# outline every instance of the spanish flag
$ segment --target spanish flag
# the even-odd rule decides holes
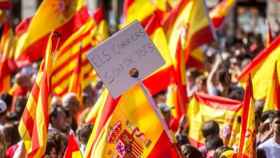
[[[20,66],[24,65],[37,60],[43,57],[44,55],[48,38],[51,32],[56,32],[60,34],[60,38],[55,41],[53,41],[54,47],[53,49],[59,48],[63,44],[66,39],[80,28],[90,17],[86,8],[84,0],[71,0],[73,1],[65,0],[44,0],[33,17],[31,21],[29,28],[28,26],[27,36],[22,47],[20,56],[17,59],[17,64]]]
[[[258,100],[260,99],[264,99],[267,95],[268,87],[272,82],[273,75],[274,69],[274,63],[280,59],[280,36],[278,36],[272,43],[255,57],[251,62],[251,63],[246,66],[242,71],[239,77],[240,82],[245,83],[246,83],[247,80],[249,76],[250,73],[252,78],[253,90],[254,98]]]
[[[49,114],[51,90],[51,77],[53,60],[53,56],[51,51],[52,49],[52,36],[50,36],[48,42],[46,51],[46,55],[37,76],[36,81],[33,87],[26,106],[20,121],[19,126],[19,132],[25,146],[26,152],[28,158],[34,158],[43,157],[45,152],[47,140]]]
[[[181,36],[185,37],[183,43],[182,47],[185,48],[186,56],[185,54],[186,61],[193,51],[201,46],[214,40],[214,35],[211,28],[211,24],[205,4],[204,0],[181,0],[179,4],[174,8],[170,12],[167,18],[164,23],[165,28],[169,41],[169,48],[172,54],[172,55],[176,54],[178,41],[179,41]]]
[[[241,102],[238,101],[225,98],[216,96],[210,96],[205,94],[199,93],[195,93],[192,98],[188,106],[187,117],[189,121],[189,138],[191,142],[191,144],[197,147],[203,146],[204,142],[203,136],[202,134],[201,129],[204,123],[211,120],[214,120],[218,122],[221,130],[226,135],[230,134],[230,137],[234,137],[235,135],[234,124],[236,119],[239,115],[239,111],[241,110],[242,106]],[[226,139],[231,139],[233,138],[228,138]],[[228,142],[228,140],[223,141]]]
[[[136,20],[140,21],[143,26],[145,26],[153,15],[155,13],[162,16],[164,15],[164,12],[166,12],[168,7],[167,6],[167,0],[156,0],[152,1],[148,0],[125,0],[124,3],[123,11],[124,17],[124,26]]]
[[[239,146],[238,158],[256,158],[256,146],[255,142],[256,138],[255,116],[255,109],[254,105],[253,92],[251,79],[250,76],[246,86],[245,93],[243,100],[242,116],[241,123],[241,134]]]
[[[107,158],[116,157],[145,157],[149,158],[170,157],[175,158],[180,156],[176,152],[176,147],[170,142],[169,138],[165,132],[162,125],[157,113],[154,110],[148,100],[144,91],[138,86],[134,86],[129,90],[122,95],[119,100],[117,105],[114,109],[106,122],[100,132],[93,147],[91,157],[100,157]]]
[[[69,134],[68,139],[68,144],[66,148],[64,153],[64,157],[62,158],[83,158],[81,151],[80,152],[78,141],[77,141],[75,136],[73,132]]]
[[[271,84],[267,85],[269,86],[266,97],[263,111],[274,110],[279,110],[280,108],[280,98],[278,97],[280,93],[280,88],[278,76],[278,67],[279,65],[277,61],[275,64],[274,72],[273,73],[272,80]]]
[[[220,28],[223,24],[225,20],[225,19],[229,14],[231,10],[234,6],[235,4],[235,0],[223,0],[218,4],[217,5],[217,6],[210,11],[210,17],[212,21],[213,25],[216,29]]]
[[[166,36],[162,26],[160,23],[160,18],[161,17],[156,14],[154,14],[150,19],[145,28],[145,30],[156,47],[159,51],[165,62],[165,65],[155,72],[147,77],[144,81],[145,86],[147,87],[152,95],[156,94],[161,91],[166,90],[168,86],[171,82],[171,76],[174,76],[174,72],[173,61],[171,57],[170,52],[169,50]]]
[[[13,31],[9,24],[6,21],[3,26],[3,31],[0,43],[0,53],[1,51],[0,58],[0,95],[2,92],[6,92],[10,89],[11,83],[11,74],[16,70],[16,66],[14,60],[14,53],[15,39]]]

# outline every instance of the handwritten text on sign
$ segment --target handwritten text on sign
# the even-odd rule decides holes
[[[128,73],[130,69],[134,68],[138,69],[139,73],[139,79],[143,79],[162,66],[164,62],[162,58],[153,43],[152,43],[142,27],[139,23],[133,23],[133,24],[115,34],[110,38],[97,47],[91,50],[87,57],[105,84],[109,89],[113,97],[118,97],[122,92],[126,90],[136,82],[136,80],[131,78]]]

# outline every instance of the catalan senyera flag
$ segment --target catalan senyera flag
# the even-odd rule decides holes
[[[234,6],[235,4],[235,0],[223,0],[215,6],[210,12],[210,17],[212,21],[213,25],[216,29],[221,27],[223,24],[225,20],[225,19],[229,14],[231,10]]]
[[[210,96],[205,94],[199,93],[195,93],[190,101],[188,106],[187,117],[189,121],[189,138],[191,142],[194,146],[198,147],[203,146],[204,142],[203,136],[201,130],[203,124],[208,121],[213,120],[217,121],[220,127],[221,131],[228,133],[230,133],[230,136],[235,136],[233,128],[236,119],[239,115],[239,111],[240,111],[242,107],[242,103],[238,101],[216,96]]]
[[[43,157],[45,152],[47,140],[48,127],[48,123],[49,117],[48,117],[50,105],[51,83],[51,78],[53,59],[53,55],[51,51],[52,43],[52,36],[50,36],[47,47],[46,51],[47,51],[43,62],[42,63],[40,70],[37,75],[36,81],[33,87],[26,106],[20,121],[19,126],[19,132],[25,146],[26,152],[28,158],[34,158]]]
[[[104,19],[103,10],[98,8],[94,14],[94,19],[90,18],[87,22],[80,27],[79,30],[72,34],[65,42],[61,47],[58,53],[57,61],[54,69],[54,73],[53,86],[55,94],[59,96],[63,96],[68,90],[70,82],[71,75],[73,74],[74,70],[77,66],[76,62],[81,52],[81,65],[82,79],[83,77],[81,88],[82,89],[96,79],[96,72],[95,72],[87,59],[86,54],[91,48],[108,37],[108,30],[107,23]]]
[[[74,133],[70,133],[68,136],[68,144],[66,148],[64,153],[64,157],[62,158],[83,158],[82,154],[79,147],[78,141],[77,141],[75,136]]]
[[[271,84],[269,84],[268,92],[265,99],[265,103],[264,106],[263,111],[274,110],[279,110],[280,108],[280,98],[278,97],[280,93],[280,85],[278,75],[278,69],[279,65],[277,61],[275,64],[275,66],[273,76]]]
[[[244,96],[243,101],[242,115],[241,124],[241,132],[240,141],[239,145],[238,158],[256,158],[256,146],[255,142],[256,138],[255,116],[255,108],[253,94],[253,89],[252,84],[250,76],[249,78],[246,87]]]
[[[0,0],[0,9],[11,9],[12,8],[12,4],[11,0]]]
[[[270,45],[270,46],[266,48],[261,52],[243,69],[239,77],[239,81],[245,84],[249,76],[250,73],[252,78],[253,90],[254,98],[258,100],[260,99],[264,99],[266,96],[268,90],[268,86],[272,83],[273,74],[274,70],[274,63],[280,59],[280,36],[278,36]]]
[[[186,61],[193,51],[201,46],[214,40],[214,35],[211,28],[211,24],[205,4],[204,0],[181,0],[176,7],[171,10],[167,18],[164,23],[165,29],[167,33],[170,52],[175,56],[177,49],[176,49],[181,36],[184,36],[183,44],[182,47],[185,48],[186,56],[185,54]]]
[[[11,29],[10,25],[6,22],[3,27],[3,32],[0,43],[0,95],[2,92],[6,92],[10,89],[11,83],[11,74],[15,71],[16,67],[15,63],[14,62],[14,49],[15,39],[12,28]]]
[[[45,52],[47,40],[51,32],[56,32],[60,34],[60,38],[54,41],[53,42],[54,46],[53,50],[59,48],[64,42],[67,39],[83,25],[90,17],[84,0],[44,0],[39,7],[32,19],[29,28],[28,26],[27,36],[22,47],[21,53],[17,60],[17,64],[20,66],[24,65],[37,60],[43,57]]]
[[[157,114],[153,109],[148,100],[144,91],[140,87],[136,85],[126,92],[121,96],[117,105],[114,109],[112,113],[100,133],[93,148],[91,157],[101,157],[105,158],[118,157],[144,157],[151,158],[166,157],[170,157],[174,158],[179,157],[176,152],[175,146],[171,144],[168,137],[164,130],[160,120]],[[131,150],[126,150],[129,148]]]

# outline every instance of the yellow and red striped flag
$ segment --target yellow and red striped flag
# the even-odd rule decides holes
[[[64,153],[64,157],[62,158],[83,158],[82,154],[79,147],[78,141],[77,141],[75,136],[73,132],[69,134],[68,137],[68,141],[67,139],[68,144],[66,148]]]
[[[234,6],[235,4],[235,0],[223,0],[214,7],[216,8],[213,8],[210,12],[210,17],[212,21],[213,25],[216,29],[220,28],[223,24],[225,20],[226,16],[228,16],[231,10]]]
[[[242,71],[239,77],[240,82],[245,83],[246,83],[247,80],[249,76],[250,73],[252,78],[253,90],[254,98],[258,100],[260,99],[264,99],[267,95],[268,87],[272,82],[273,75],[274,69],[274,63],[280,59],[280,36],[278,36],[273,42],[253,59]]]
[[[26,38],[22,47],[21,52],[17,60],[17,64],[20,66],[24,65],[37,60],[43,57],[44,55],[48,38],[51,32],[56,32],[60,34],[59,43],[56,41],[52,41],[58,45],[54,47],[59,48],[64,42],[67,39],[83,25],[90,17],[84,0],[71,0],[73,1],[65,0],[44,0],[33,17],[27,32]]]
[[[189,138],[191,142],[194,146],[199,147],[204,144],[204,140],[203,136],[201,132],[201,128],[206,121],[215,120],[219,125],[223,135],[227,136],[230,134],[230,139],[236,135],[234,128],[234,124],[236,119],[239,115],[239,113],[242,107],[242,103],[238,101],[216,96],[210,96],[205,94],[199,93],[195,93],[190,101],[188,106],[187,117],[189,121]]]
[[[104,157],[102,158],[111,157],[146,157],[151,158],[166,157],[170,157],[175,158],[180,156],[176,152],[176,148],[171,144],[169,139],[163,128],[163,126],[157,114],[153,109],[148,100],[144,91],[138,86],[134,86],[129,90],[122,95],[119,100],[117,105],[112,112],[100,132],[100,133],[95,142],[90,157]],[[129,148],[131,150],[126,150]]]
[[[256,158],[256,136],[255,117],[255,110],[253,94],[253,89],[252,84],[250,76],[249,78],[246,87],[243,102],[241,125],[241,133],[239,147],[238,158]]]
[[[36,81],[33,87],[26,106],[20,121],[19,126],[19,132],[25,146],[26,152],[28,158],[36,158],[41,157],[44,155],[46,148],[49,118],[48,116],[49,112],[50,105],[51,87],[51,78],[53,62],[52,45],[52,36],[50,36],[48,42],[46,53],[44,60],[42,63],[40,70],[37,75]]]
[[[0,95],[2,92],[6,92],[10,89],[11,83],[11,73],[13,73],[15,71],[16,67],[14,60],[14,53],[15,39],[12,28],[11,29],[10,25],[6,22],[3,27],[3,32],[0,43]]]
[[[59,96],[62,96],[68,91],[70,82],[71,75],[73,74],[74,70],[77,66],[76,62],[81,52],[81,65],[80,65],[83,79],[81,84],[81,89],[82,89],[89,84],[95,80],[96,80],[96,74],[92,67],[87,59],[86,54],[90,48],[91,48],[108,37],[108,29],[106,21],[104,19],[103,10],[98,8],[94,15],[94,19],[90,19],[76,32],[69,37],[66,42],[62,45],[60,50],[59,50],[56,64],[54,68],[54,73],[53,86],[55,94]]]
[[[186,61],[191,52],[203,45],[210,42],[214,41],[214,35],[212,31],[208,14],[205,4],[204,0],[181,0],[179,4],[174,8],[170,12],[167,19],[164,23],[165,27],[169,40],[169,47],[172,54],[176,54],[177,46],[181,36],[185,37],[184,41],[182,41],[186,52]]]
[[[278,75],[278,62],[275,63],[275,64],[273,76],[271,84],[269,84],[268,92],[265,99],[265,102],[263,111],[274,110],[279,110],[280,108],[280,98],[278,97],[280,93],[280,85]]]

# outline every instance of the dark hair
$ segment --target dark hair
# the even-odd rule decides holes
[[[52,123],[52,118],[57,118],[59,114],[59,112],[63,112],[63,113],[67,114],[66,110],[61,106],[54,106],[51,111],[50,116],[50,122],[52,125],[53,121]]]
[[[215,152],[213,157],[216,158],[220,158],[221,155],[225,152],[231,150],[233,151],[233,149],[225,146],[220,146],[222,147],[218,147]]]
[[[273,118],[273,120],[277,118],[280,118],[280,111],[274,111]]]
[[[271,122],[274,116],[274,112],[276,111],[270,110],[268,111],[266,111],[262,113],[261,117],[261,121],[263,122],[267,120],[267,119],[271,119]]]
[[[19,116],[21,116],[24,110],[27,103],[27,97],[23,96],[20,96],[16,98],[15,106],[16,108],[16,112],[17,112]]]
[[[197,149],[189,144],[186,144],[181,146],[182,154],[185,156],[183,157],[190,158],[203,158],[203,156],[201,152]]]
[[[87,143],[88,140],[92,131],[93,127],[92,125],[88,124],[89,125],[85,125],[81,128],[77,130],[77,134],[79,138],[79,140],[83,143]]]
[[[1,99],[6,103],[8,109],[12,104],[13,96],[7,93],[3,93],[0,98]]]
[[[20,136],[18,131],[17,124],[13,123],[7,123],[9,124],[5,124],[4,128],[3,132],[4,130],[4,134],[6,141],[6,142],[8,146],[16,144],[19,140],[20,142]]]
[[[49,132],[48,137],[46,149],[46,155],[50,154],[52,148],[56,148],[55,149],[57,153],[57,155],[60,151],[64,151],[64,147],[65,148],[67,143],[67,139],[65,135],[63,133],[55,131],[51,131],[53,132]]]
[[[208,136],[206,139],[205,144],[206,148],[209,152],[209,150],[214,150],[222,146],[223,146],[223,140],[218,136]]]
[[[219,129],[220,131],[219,126],[219,125],[216,121],[212,120],[209,121],[204,123],[202,129],[202,133],[205,138],[211,135],[219,135]]]

